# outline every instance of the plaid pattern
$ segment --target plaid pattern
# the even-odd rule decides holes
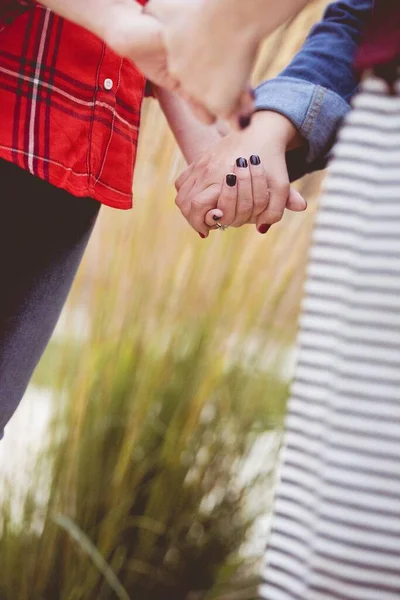
[[[0,33],[4,30],[7,25],[11,23],[14,19],[25,11],[32,4],[31,0],[0,0]]]
[[[132,183],[137,144],[141,105],[144,93],[145,79],[132,63],[119,57],[97,38],[85,30],[59,17],[49,10],[31,1],[0,0],[0,104],[1,108],[0,157],[77,196],[90,196],[112,207],[126,209],[132,206]]]

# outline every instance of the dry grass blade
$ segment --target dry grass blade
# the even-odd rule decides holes
[[[63,515],[58,514],[53,517],[54,522],[66,531],[78,545],[82,552],[89,556],[93,563],[101,574],[102,574],[110,587],[115,593],[119,600],[132,600],[130,596],[118,579],[116,575],[97,548],[83,531],[69,518]]]

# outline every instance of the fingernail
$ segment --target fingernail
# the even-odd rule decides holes
[[[255,166],[256,166],[260,165],[261,161],[260,157],[257,155],[252,155],[250,158],[250,163]]]
[[[203,240],[206,236],[205,235],[199,232],[199,235]]]
[[[243,168],[247,168],[248,167],[248,163],[246,159],[242,157],[241,157],[236,160],[236,165],[239,167]]]
[[[246,128],[250,125],[251,121],[251,116],[247,115],[248,116],[243,116],[239,117],[239,126],[241,129],[245,129]]]
[[[266,224],[262,224],[262,226],[261,224],[258,230],[260,234],[266,234],[270,228],[270,225]]]
[[[226,182],[229,187],[233,187],[236,185],[237,179],[236,175],[234,174],[228,174],[226,177]]]
[[[213,215],[213,220],[215,221],[219,221],[222,217],[217,215]]]

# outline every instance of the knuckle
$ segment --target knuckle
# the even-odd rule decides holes
[[[181,208],[181,214],[187,219],[189,219],[190,214],[190,210],[185,206]]]
[[[236,172],[239,182],[246,183],[250,181],[251,180],[251,176],[250,171],[248,168],[238,168]]]
[[[183,202],[183,198],[178,194],[175,199],[175,205],[180,209],[182,208]]]
[[[206,163],[203,168],[203,177],[207,180],[212,179],[213,173],[214,175],[214,170],[213,166],[209,163]]]
[[[277,223],[282,220],[283,215],[283,211],[274,209],[272,210],[268,210],[267,213],[267,220],[268,224],[273,224]]]
[[[252,180],[257,182],[258,183],[263,182],[264,184],[264,181],[266,186],[267,184],[267,178],[265,173],[264,170],[259,168],[259,167],[252,165],[250,165],[250,168],[252,168],[252,174],[251,172]]]
[[[257,210],[261,210],[260,209],[264,210],[268,207],[269,201],[269,193],[265,193],[267,194],[260,195],[256,195],[254,199],[254,205]]]
[[[193,199],[191,203],[193,209],[197,211],[198,211],[205,208],[202,201],[197,199]]]
[[[222,220],[219,222],[223,225],[227,226],[229,225],[230,227],[235,220],[235,215],[233,214],[224,214],[224,216]]]
[[[196,163],[194,168],[195,170],[203,168],[208,164],[209,160],[209,156],[207,153],[203,153],[198,159]]]
[[[271,186],[272,191],[273,191],[280,196],[285,196],[285,198],[289,195],[290,187],[290,186],[289,182],[285,181],[280,181],[275,184],[275,186]]]
[[[178,192],[180,188],[181,188],[183,183],[186,179],[186,171],[182,173],[181,173],[179,177],[175,180],[175,187]]]
[[[209,202],[206,202],[205,200],[197,198],[194,198],[191,203],[192,208],[196,213],[203,212],[209,209],[213,205]]]
[[[231,226],[237,228],[241,227],[247,223],[247,220],[243,219],[237,217],[231,224]]]
[[[253,206],[252,204],[239,204],[236,215],[242,218],[248,216],[248,217],[252,214]]]

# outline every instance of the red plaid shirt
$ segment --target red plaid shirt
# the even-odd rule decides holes
[[[0,0],[0,157],[61,188],[76,196],[90,196],[109,206],[126,209],[132,206],[132,184],[141,108],[145,85],[144,78],[131,62],[120,58],[95,36],[30,0]]]

